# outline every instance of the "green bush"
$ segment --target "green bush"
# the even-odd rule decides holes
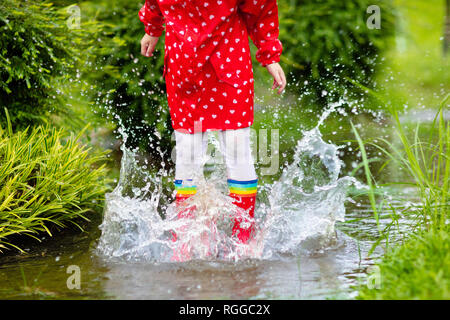
[[[167,104],[164,79],[162,78],[164,45],[164,35],[160,38],[154,58],[147,58],[140,55],[140,41],[145,33],[143,24],[139,21],[138,12],[143,3],[123,0],[86,2],[81,4],[82,11],[88,15],[94,17],[105,27],[100,43],[101,47],[96,62],[96,72],[91,74],[95,86],[93,94],[95,98],[95,105],[102,115],[112,120],[119,126],[123,126],[128,136],[127,145],[140,148],[159,158],[159,154],[156,150],[158,146],[163,150],[167,150],[170,144],[170,135],[172,131]]]
[[[30,0],[1,0],[0,5],[0,107],[6,107],[10,110],[11,120],[14,128],[18,130],[34,124],[47,122],[50,114],[62,114],[70,109],[65,104],[64,93],[65,87],[72,87],[73,83],[80,81],[77,76],[84,67],[86,58],[95,39],[94,35],[97,31],[97,25],[88,23],[83,25],[78,29],[69,28],[67,23],[70,15],[66,8],[57,8],[53,5],[44,1]],[[0,117],[0,125],[6,126],[6,118]]]
[[[395,9],[392,5],[390,0],[353,0],[349,1],[333,0],[279,0],[280,36],[284,49],[282,60],[289,68],[293,82],[299,84],[294,88],[322,105],[326,101],[339,99],[352,86],[346,81],[347,77],[366,85],[370,85],[381,58],[380,54],[389,44],[389,38],[393,35],[395,28]],[[379,5],[381,12],[381,29],[368,29],[366,22],[370,15],[366,9],[371,5]]]
[[[78,142],[80,136],[69,135],[61,129],[40,126],[13,133],[10,125],[6,131],[0,127],[0,249],[11,247],[19,249],[18,245],[10,242],[11,237],[23,234],[36,238],[37,233],[45,232],[51,235],[54,228],[64,227],[70,224],[81,227],[79,223],[81,219],[88,220],[88,213],[100,207],[104,194],[107,190],[107,184],[105,164],[105,153],[93,152]]]

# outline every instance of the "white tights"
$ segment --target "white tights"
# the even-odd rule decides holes
[[[228,179],[243,181],[255,180],[257,178],[251,153],[250,138],[250,127],[240,129],[219,131],[218,132],[220,147],[224,157],[227,170]],[[175,131],[176,143],[176,166],[175,179],[183,181],[193,179],[197,176],[202,174],[203,170],[203,162],[206,154],[208,141],[208,132],[200,132],[191,134]]]

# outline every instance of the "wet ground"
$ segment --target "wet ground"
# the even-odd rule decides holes
[[[369,239],[374,232],[374,221],[367,206],[359,207],[349,204],[345,222],[338,225],[337,240],[327,248],[319,251],[278,257],[272,260],[248,260],[236,262],[210,261],[192,261],[181,263],[162,263],[115,261],[98,256],[95,250],[100,233],[98,229],[99,221],[94,221],[85,232],[66,232],[41,244],[31,243],[27,248],[27,254],[15,255],[10,254],[2,258],[0,266],[0,299],[249,299],[352,299],[357,293],[354,287],[360,284],[365,285],[364,273],[371,262],[367,257],[367,253],[373,241]],[[69,266],[79,266],[81,279],[80,288],[69,289],[67,283],[73,273],[67,273]]]

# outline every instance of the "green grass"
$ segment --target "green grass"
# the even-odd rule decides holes
[[[414,218],[416,224],[407,237],[401,241],[394,241],[389,227],[380,232],[380,240],[386,240],[386,254],[376,261],[381,277],[381,287],[370,289],[365,284],[358,287],[359,294],[358,299],[450,299],[450,231],[448,224],[450,213],[449,197],[450,151],[450,124],[444,120],[444,111],[448,109],[450,74],[448,73],[450,57],[444,57],[442,53],[442,43],[445,2],[436,0],[426,2],[415,1],[395,0],[400,13],[397,35],[397,46],[385,54],[385,63],[379,75],[376,92],[362,87],[391,117],[394,137],[384,138],[379,135],[359,140],[359,146],[361,150],[369,146],[378,149],[384,159],[380,165],[381,171],[388,172],[383,176],[391,178],[387,181],[376,181],[374,173],[372,159],[363,156],[363,164],[369,185],[373,183],[379,187],[388,187],[401,186],[415,189],[420,200],[413,208],[399,212],[392,208],[392,227],[401,224],[400,216]],[[435,120],[428,124],[420,124],[420,116],[410,118],[409,122],[401,122],[399,114],[407,107],[409,112],[415,109],[428,109],[439,104]],[[389,211],[390,201],[376,192],[376,188],[370,188],[369,194],[377,199],[377,203],[387,206]],[[380,205],[372,211],[380,211]],[[354,134],[358,137],[358,133],[355,129]]]
[[[450,229],[434,232],[424,232],[413,236],[401,246],[395,247],[385,255],[385,257],[377,264],[380,268],[381,284],[380,289],[374,288],[370,289],[363,284],[360,288],[358,299],[368,299],[372,300],[377,299],[399,300],[412,299],[450,299]]]
[[[413,187],[417,190],[421,201],[414,209],[403,212],[404,215],[415,215],[417,220],[416,231],[401,243],[392,243],[389,234],[381,234],[380,239],[386,239],[390,244],[384,257],[377,263],[381,273],[381,288],[369,288],[363,285],[359,289],[359,299],[450,299],[450,231],[447,224],[450,216],[449,194],[450,152],[450,124],[444,121],[443,108],[449,96],[441,102],[439,112],[431,129],[427,132],[425,140],[421,132],[421,128],[418,124],[412,135],[405,132],[395,109],[390,111],[396,125],[396,132],[400,143],[396,144],[381,138],[377,140],[385,144],[370,143],[386,155],[388,160],[383,164],[383,168],[394,167],[396,171],[401,169],[409,175],[409,180],[402,182],[392,182],[391,185],[402,185]],[[369,184],[371,186],[374,180],[369,168],[369,161],[362,152],[364,166]],[[355,133],[360,144],[361,150],[364,150],[364,145],[355,128]],[[393,211],[393,224],[399,224],[397,213]],[[369,192],[372,201],[375,197],[374,188],[370,187]],[[377,214],[376,207],[373,214]]]
[[[13,133],[9,122],[9,127],[5,129],[0,128],[0,250],[7,248],[15,248],[21,251],[19,243],[11,243],[10,239],[18,240],[18,235],[26,235],[39,240],[38,235],[43,232],[52,235],[52,231],[71,225],[81,228],[80,221],[88,219],[88,214],[101,207],[104,194],[108,188],[107,170],[105,168],[106,152],[95,152],[79,143],[83,131],[78,135],[68,134],[64,130],[41,126]]]
[[[381,167],[385,169],[400,170],[406,173],[409,179],[402,181],[394,181],[384,185],[401,185],[414,188],[419,196],[421,202],[415,206],[413,210],[406,210],[401,214],[414,216],[416,220],[415,233],[402,243],[394,243],[394,249],[390,249],[378,265],[381,271],[383,287],[379,289],[360,288],[359,298],[364,299],[445,299],[449,298],[450,284],[450,232],[448,224],[450,214],[449,195],[450,171],[450,122],[445,122],[443,112],[450,95],[447,95],[442,101],[432,127],[424,135],[418,123],[413,133],[405,132],[404,127],[395,108],[388,108],[393,119],[398,141],[394,142],[381,138],[377,138],[377,142],[368,143],[378,149],[388,158]],[[374,204],[376,195],[374,186],[376,182],[370,170],[369,161],[365,153],[365,145],[354,126],[353,128],[362,153],[362,160],[366,174],[369,187],[368,192],[376,219],[378,210]],[[393,244],[389,234],[380,232],[380,239],[384,239]],[[392,216],[394,225],[399,223],[399,215],[394,211]],[[381,202],[389,204],[384,198]]]
[[[402,185],[415,188],[421,200],[420,209],[423,225],[427,231],[439,230],[443,228],[448,218],[449,210],[448,200],[449,196],[450,166],[450,124],[444,120],[444,108],[450,97],[449,93],[440,104],[439,109],[431,128],[424,135],[421,131],[421,127],[418,123],[412,134],[404,130],[404,126],[400,121],[396,108],[389,108],[395,127],[394,131],[397,135],[398,143],[382,138],[377,138],[378,143],[368,143],[377,149],[388,158],[380,167],[395,170],[400,170],[406,173],[409,179],[404,181],[394,181],[385,185]],[[371,187],[373,178],[369,168],[369,161],[364,152],[365,147],[357,131],[353,128],[361,150],[368,183]],[[373,188],[370,188],[369,197],[374,198]]]

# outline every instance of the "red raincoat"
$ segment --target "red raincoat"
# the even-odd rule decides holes
[[[248,36],[250,36],[257,49],[256,58],[262,66],[280,61],[282,45],[278,38],[279,32],[277,0],[147,0],[139,13],[140,20],[144,23],[147,35],[160,37],[166,24],[166,29],[163,78],[165,77],[168,102],[173,126],[175,130],[191,133],[202,131],[236,129],[247,127],[253,123],[253,114],[254,92],[252,64]]]

